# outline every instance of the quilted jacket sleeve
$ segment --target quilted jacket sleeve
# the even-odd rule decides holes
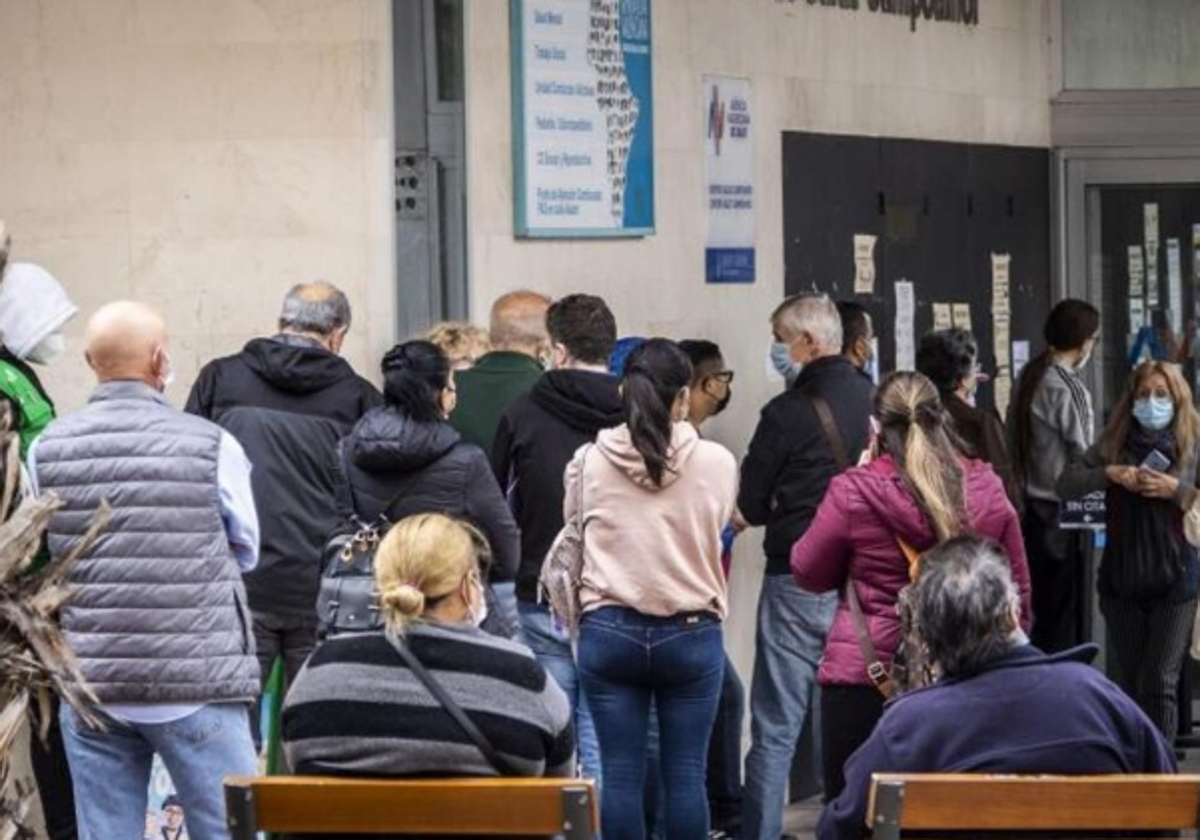
[[[839,589],[847,578],[849,563],[852,553],[848,496],[848,482],[840,475],[832,481],[813,521],[803,536],[793,546],[790,557],[791,570],[798,585],[805,590],[816,593]]]

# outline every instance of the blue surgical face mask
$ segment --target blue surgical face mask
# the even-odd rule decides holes
[[[792,359],[790,344],[777,341],[771,344],[769,351],[770,362],[777,373],[784,378],[790,388],[800,373],[802,365]]]
[[[1143,428],[1152,431],[1159,431],[1168,427],[1174,419],[1174,404],[1170,398],[1160,397],[1155,396],[1136,400],[1132,412],[1134,417]]]

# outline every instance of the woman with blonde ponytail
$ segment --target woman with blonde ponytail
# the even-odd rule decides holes
[[[822,688],[822,728],[826,802],[836,797],[844,786],[843,763],[868,737],[882,713],[885,696],[868,670],[866,638],[879,662],[888,669],[902,638],[896,600],[911,579],[908,550],[917,554],[954,537],[971,535],[993,539],[1005,548],[1022,601],[1021,626],[1027,631],[1031,623],[1029,577],[1017,514],[1008,499],[1003,482],[985,462],[963,457],[951,441],[948,418],[934,384],[922,374],[902,371],[886,378],[876,396],[874,414],[878,430],[865,463],[834,478],[810,528],[791,550],[791,568],[798,585],[811,592],[838,591],[842,594],[817,675]],[[851,589],[861,613],[857,621],[848,595]]]
[[[407,665],[400,646],[412,654],[468,716],[509,768],[525,776],[570,776],[574,769],[570,708],[564,693],[524,645],[485,633],[479,628],[488,613],[482,585],[491,556],[486,538],[474,526],[441,514],[421,514],[405,519],[388,531],[375,556],[375,577],[384,624],[381,631],[332,637],[315,651],[291,687],[283,712],[283,743],[290,767],[297,774],[494,776],[498,772]]]

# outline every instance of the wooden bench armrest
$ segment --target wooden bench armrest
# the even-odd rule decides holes
[[[1095,832],[1099,830],[1145,831],[1195,829],[1200,823],[1200,776],[1166,775],[1034,776],[969,774],[874,774],[866,819],[875,840],[896,840],[902,830],[1065,831]]]
[[[552,836],[562,834],[572,840],[590,838],[596,833],[599,822],[594,783],[586,780],[560,779],[420,779],[393,780],[279,776],[275,777],[232,777],[225,780],[228,821],[235,840],[254,838],[258,831],[289,833],[384,833]]]

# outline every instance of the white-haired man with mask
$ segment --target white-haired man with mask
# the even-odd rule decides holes
[[[925,652],[936,679],[931,686],[907,693],[890,702],[870,738],[846,761],[844,792],[825,809],[816,832],[818,840],[858,840],[865,832],[864,820],[873,773],[965,773],[1074,775],[1174,773],[1177,765],[1171,746],[1133,700],[1090,664],[1099,648],[1091,643],[1050,655],[1031,645],[1019,626],[1019,598],[1003,548],[986,540],[964,536],[941,544],[921,556],[918,578],[903,603],[902,614],[911,630],[908,641]]]
[[[742,467],[738,506],[745,523],[765,526],[764,548],[767,564],[759,603],[756,654],[751,691],[752,746],[746,761],[742,833],[743,840],[779,840],[791,766],[813,697],[816,669],[836,607],[836,593],[817,595],[802,591],[789,573],[790,548],[806,532],[832,478],[857,459],[868,442],[873,396],[872,384],[842,353],[843,335],[840,315],[834,302],[821,293],[790,296],[772,313],[771,322],[777,366],[789,381],[788,389],[765,406]]]

